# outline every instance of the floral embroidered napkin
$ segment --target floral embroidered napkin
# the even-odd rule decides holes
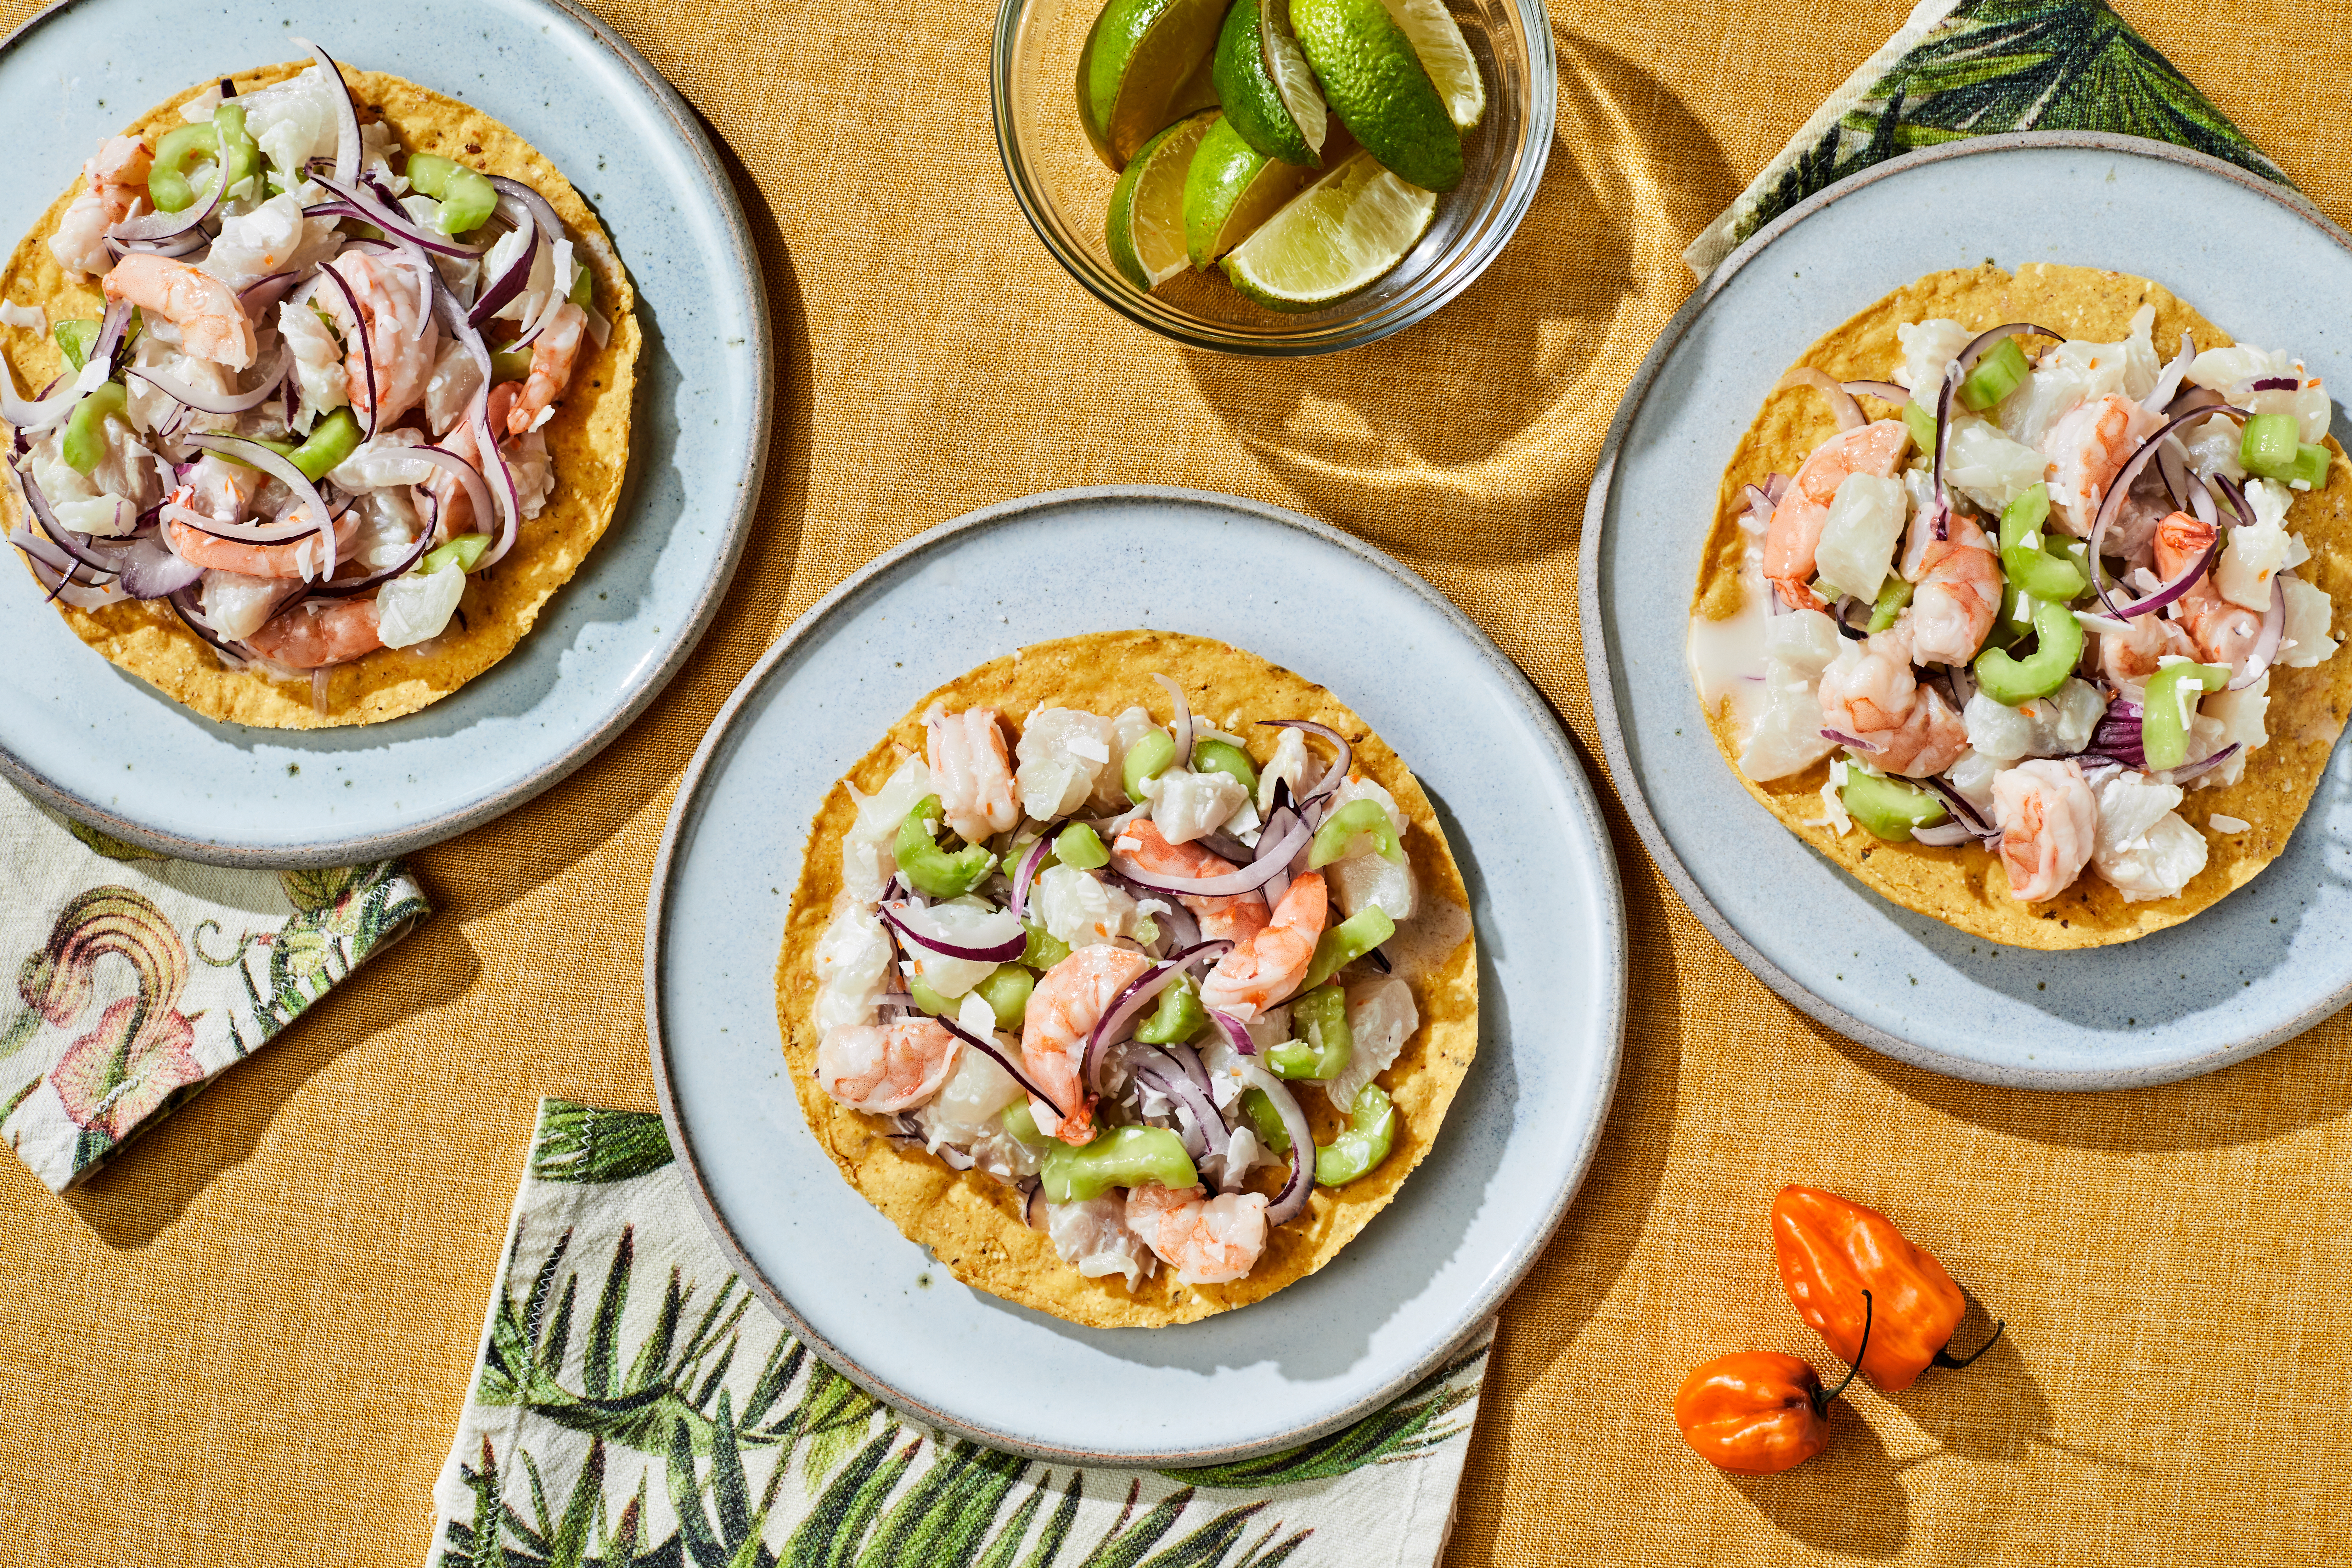
[[[2084,130],[2128,134],[2173,142],[2231,162],[2285,186],[2287,179],[2217,108],[2103,0],[1921,0],[1902,27],[1853,73],[1736,200],[1685,251],[1685,261],[1701,277],[1779,214],[1859,169],[1916,149],[1971,136],[2034,130]]]
[[[0,1009],[0,1136],[53,1192],[87,1177],[125,1142],[200,1092],[214,1077],[260,1047],[372,954],[403,936],[431,911],[417,883],[392,862],[341,870],[274,873],[220,869],[164,858],[54,814],[10,787],[0,787],[0,855],[8,897],[0,903],[0,957],[17,963],[16,1004]]]
[[[1133,1471],[1046,1466],[932,1432],[877,1404],[810,1355],[729,1269],[696,1212],[657,1115],[543,1100],[467,1399],[438,1483],[428,1568],[513,1564],[752,1568],[777,1563],[977,1568],[1097,1568],[1150,1563],[1173,1568],[1271,1568],[1291,1559],[1370,1568],[1426,1568],[1443,1550],[1484,1373],[1492,1323],[1388,1409],[1289,1453],[1205,1470]]]

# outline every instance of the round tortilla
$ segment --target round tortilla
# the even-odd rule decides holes
[[[2123,943],[2187,920],[2249,882],[2278,856],[2310,801],[2352,704],[2352,650],[2305,669],[2273,667],[2266,725],[2270,740],[2252,754],[2237,784],[2188,791],[2179,813],[2200,830],[2216,814],[2249,822],[2243,833],[2208,834],[2209,862],[2178,897],[2132,903],[2089,870],[2054,900],[2029,905],[2012,897],[1997,853],[1975,843],[1950,849],[1883,842],[1858,826],[1845,835],[1817,826],[1830,762],[1764,784],[1748,779],[1736,765],[1740,745],[1727,699],[1706,717],[1718,747],[1742,784],[1794,834],[1889,901],[2000,945],[2053,951]],[[2143,302],[2156,308],[2153,339],[2160,359],[2169,361],[2185,329],[2200,350],[2234,341],[2160,285],[2120,273],[2031,263],[2012,276],[1990,265],[1930,275],[1885,298],[1820,339],[1798,362],[1843,380],[1883,379],[1902,359],[1895,326],[1941,317],[1977,329],[2029,319],[2085,341],[2119,341]],[[1693,614],[1727,619],[1743,604],[1743,486],[1775,473],[1790,474],[1835,427],[1823,397],[1801,388],[1773,393],[1739,444],[1724,476],[1694,599]],[[2312,559],[2295,570],[2341,605],[2352,589],[2352,464],[2330,435],[2333,462],[2325,489],[2294,497],[2287,528],[2303,535]]]
[[[509,129],[467,105],[395,77],[345,68],[356,104],[390,124],[406,151],[436,153],[530,183],[551,204],[594,277],[595,301],[614,328],[604,349],[584,339],[570,387],[542,433],[555,465],[553,491],[540,516],[521,521],[515,547],[497,568],[476,573],[449,630],[415,648],[382,650],[330,671],[326,714],[316,711],[310,681],[282,682],[257,672],[233,672],[162,602],[126,602],[90,612],[56,606],[76,634],[116,665],[213,720],[272,728],[314,728],[373,723],[415,712],[451,693],[505,656],[530,628],[542,605],[575,571],[615,514],[626,469],[635,366],[641,342],[631,285],[604,230],[563,173]],[[45,308],[51,321],[103,315],[100,280],[64,271],[47,245],[81,183],[77,182],[19,244],[0,277],[0,297]],[[0,348],[22,389],[36,391],[68,368],[51,336],[0,328]],[[149,112],[125,132],[154,138],[181,123],[178,108],[217,84],[207,80]],[[300,60],[236,76],[237,90],[246,93],[297,75],[313,62]],[[13,485],[1,486],[0,515],[9,528],[26,520],[23,497]]]
[[[1379,1081],[1398,1113],[1391,1153],[1370,1175],[1339,1188],[1316,1187],[1307,1216],[1270,1231],[1266,1252],[1246,1278],[1227,1285],[1186,1286],[1163,1266],[1129,1293],[1123,1276],[1089,1280],[1060,1259],[1047,1237],[1023,1222],[1021,1194],[978,1171],[956,1173],[934,1156],[888,1139],[892,1120],[845,1108],[816,1086],[814,949],[843,890],[840,845],[856,813],[848,786],[874,794],[904,758],[926,745],[920,715],[937,701],[954,710],[992,706],[1013,729],[1036,707],[1063,706],[1110,716],[1136,705],[1172,717],[1170,697],[1150,674],[1175,678],[1201,718],[1248,739],[1252,758],[1263,764],[1277,732],[1255,727],[1257,718],[1311,718],[1350,738],[1356,769],[1388,789],[1411,823],[1404,839],[1420,887],[1415,916],[1402,930],[1450,933],[1437,902],[1466,911],[1467,894],[1430,801],[1402,761],[1326,688],[1223,643],[1178,633],[1137,631],[1092,634],[1038,644],[982,666],[929,694],[827,794],[813,825],[785,931],[777,976],[777,1004],[790,1075],[810,1128],[850,1184],[967,1285],[1088,1327],[1152,1327],[1191,1322],[1260,1300],[1323,1267],[1380,1211],[1426,1154],[1476,1050],[1477,1004],[1475,945],[1466,914],[1411,985],[1422,1025]],[[1324,1144],[1340,1125],[1318,1091],[1297,1096]],[[1277,1171],[1261,1166],[1251,1186],[1272,1196]]]

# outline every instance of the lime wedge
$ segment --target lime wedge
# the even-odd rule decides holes
[[[1286,24],[1289,0],[1235,0],[1224,21],[1214,54],[1213,78],[1218,99],[1234,128],[1249,145],[1265,156],[1297,165],[1318,165],[1328,125],[1326,107]]]
[[[1192,267],[1203,270],[1246,238],[1299,190],[1311,172],[1271,157],[1255,148],[1241,135],[1229,113],[1215,121],[1199,141],[1186,177],[1182,204],[1186,248]],[[1252,0],[1237,0],[1237,13]]]
[[[1224,258],[1223,266],[1234,287],[1261,305],[1284,312],[1318,309],[1369,287],[1398,265],[1430,227],[1438,198],[1382,166],[1369,152],[1358,152],[1303,190]]]
[[[1108,213],[1106,238],[1109,257],[1121,275],[1147,292],[1185,269],[1188,262],[1183,210],[1186,179],[1196,148],[1219,115],[1207,110],[1178,121],[1150,139],[1127,164],[1112,192]]]
[[[1465,172],[1460,134],[1448,107],[1410,38],[1381,0],[1292,0],[1290,12],[1298,42],[1333,113],[1379,162],[1407,182],[1429,191],[1449,191],[1459,183]]]
[[[1446,105],[1452,121],[1461,131],[1473,129],[1483,116],[1486,99],[1482,78],[1461,28],[1442,0],[1383,0],[1389,15],[1410,41],[1419,59]]]
[[[1076,85],[1081,123],[1095,151],[1114,169],[1122,169],[1150,139],[1189,110],[1213,102],[1207,69],[1228,0],[1108,0],[1094,23],[1079,57]]]

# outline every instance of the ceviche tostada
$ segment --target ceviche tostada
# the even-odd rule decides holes
[[[2246,883],[2283,851],[2325,768],[2352,695],[2352,659],[2336,657],[2334,605],[2352,582],[2352,466],[2328,434],[2330,397],[2294,348],[2239,345],[2158,284],[2112,272],[2037,264],[2011,275],[1991,265],[1921,278],[1823,337],[1780,382],[1732,459],[1700,572],[1688,650],[1717,744],[1755,795],[1793,830],[1890,900],[1997,942],[2044,949],[2111,945],[2183,921]]]
[[[14,429],[9,539],[76,633],[123,669],[210,717],[282,728],[365,723],[409,713],[446,695],[509,653],[609,523],[623,486],[637,335],[629,285],[603,232],[568,181],[514,133],[465,104],[387,75],[342,69],[314,46],[311,57],[194,88],[100,145],[0,274],[0,413]]]
[[[1261,1299],[1327,1263],[1389,1200],[1428,1148],[1476,1047],[1476,980],[1465,889],[1430,803],[1405,765],[1327,690],[1228,644],[1179,634],[1134,631],[1049,642],[982,666],[926,697],[830,792],[814,825],[779,963],[779,1012],[795,1089],[811,1128],[851,1184],[966,1283],[1092,1327],[1187,1322]]]

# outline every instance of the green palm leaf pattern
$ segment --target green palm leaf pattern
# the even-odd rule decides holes
[[[691,1212],[657,1117],[545,1101],[458,1449],[445,1475],[436,1568],[1280,1568],[1316,1539],[1324,1494],[1373,1466],[1459,1460],[1484,1363],[1484,1343],[1469,1347],[1374,1417],[1285,1455],[1208,1470],[1157,1472],[1060,1470],[910,1425],[813,1357],[722,1264]],[[1442,1519],[1451,1485],[1432,1489]],[[1382,1515],[1360,1500],[1356,1518]]]
[[[2204,95],[2104,0],[1961,0],[1807,145],[1786,152],[1767,178],[1742,198],[1723,249],[1728,249],[1810,196],[1864,167],[1916,149],[1979,135],[2034,130],[2084,130],[2140,136],[2191,148],[2284,185],[2287,177]]]

